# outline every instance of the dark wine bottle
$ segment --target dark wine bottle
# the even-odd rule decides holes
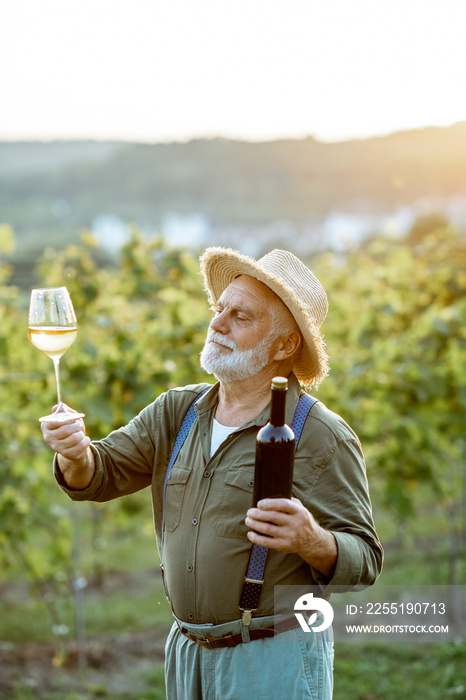
[[[285,422],[285,412],[288,381],[285,377],[275,377],[272,381],[272,395],[270,421],[257,433],[253,497],[253,508],[262,498],[291,498],[293,477],[295,438],[293,431]]]

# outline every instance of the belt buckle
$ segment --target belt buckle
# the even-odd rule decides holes
[[[204,644],[210,648],[213,648],[209,638],[204,636],[198,636],[193,633],[190,633],[187,628],[180,624],[180,623],[176,617],[175,620],[180,632],[191,641],[201,644]]]
[[[204,637],[199,637],[197,638],[200,644],[201,643],[205,644],[210,648],[212,648],[211,641],[210,643],[210,638],[203,636]]]
[[[210,638],[203,636],[198,636],[193,634],[189,634],[188,637],[190,640],[200,644],[201,646],[204,645],[208,646],[209,648],[213,648],[210,641]]]

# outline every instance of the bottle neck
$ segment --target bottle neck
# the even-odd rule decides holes
[[[281,426],[285,424],[285,414],[286,398],[287,390],[272,389],[272,397],[271,408],[270,423],[274,426]]]

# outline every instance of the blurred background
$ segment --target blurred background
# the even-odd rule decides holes
[[[332,371],[316,395],[354,427],[364,447],[376,525],[387,555],[380,583],[460,586],[466,584],[466,103],[462,86],[465,61],[462,1],[376,3],[371,0],[284,3],[269,0],[184,2],[85,0],[5,0],[0,8],[0,634],[0,697],[18,700],[163,699],[163,645],[171,620],[160,579],[148,491],[108,504],[71,504],[53,483],[50,450],[43,444],[38,420],[56,401],[52,362],[30,344],[26,330],[30,288],[67,285],[78,315],[79,338],[61,362],[64,401],[86,414],[87,431],[95,440],[125,423],[167,388],[206,379],[197,364],[210,316],[199,273],[198,257],[207,245],[226,245],[257,257],[278,246],[293,251],[311,267],[327,290],[331,310],[323,328]],[[336,645],[335,700],[385,700],[411,698],[466,698],[463,638],[451,643]]]

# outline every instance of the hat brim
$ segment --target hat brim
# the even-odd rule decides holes
[[[223,292],[239,275],[248,275],[267,285],[283,302],[291,313],[299,327],[303,338],[303,348],[295,363],[293,370],[302,385],[309,388],[313,386],[317,387],[329,372],[328,361],[323,338],[315,321],[300,301],[293,290],[281,279],[259,265],[257,261],[232,249],[213,247],[207,249],[200,259],[201,268],[210,304],[214,307]]]

